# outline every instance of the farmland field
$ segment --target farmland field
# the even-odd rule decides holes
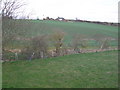
[[[54,32],[59,31],[63,31],[65,34],[64,40],[65,44],[69,44],[73,38],[76,34],[82,34],[86,36],[86,39],[91,39],[96,34],[101,34],[107,37],[110,37],[114,39],[110,44],[112,45],[110,46],[117,46],[118,29],[118,27],[114,26],[110,26],[97,24],[82,22],[68,22],[56,21],[40,20],[15,20],[10,22],[14,23],[16,24],[13,24],[15,27],[8,28],[12,30],[10,31],[16,32],[16,33],[21,31],[22,32],[24,33],[20,35],[22,38],[28,38],[36,36],[45,34],[48,35],[53,33]],[[11,49],[11,47],[14,48],[17,46],[17,48],[21,45],[25,44],[26,41],[18,40],[15,41],[8,45]],[[95,45],[95,42],[93,40],[89,40],[89,42],[90,46]],[[7,29],[6,28],[4,25],[8,22],[6,20],[3,24],[3,29]],[[19,38],[19,37],[20,36],[16,37]]]
[[[71,43],[75,36],[79,35],[79,37],[84,36],[88,43],[87,47],[81,48],[83,47],[78,46],[79,49],[80,47],[80,51],[86,49],[92,49],[93,51],[96,49],[98,50],[100,47],[97,46],[98,43],[94,40],[99,36],[94,36],[96,35],[100,35],[100,37],[105,38],[111,38],[110,42],[107,43],[106,46],[110,44],[110,48],[116,48],[118,44],[118,27],[114,26],[110,26],[90,23],[82,22],[69,22],[46,20],[3,20],[3,46],[4,50],[3,56],[5,61],[12,61],[10,62],[3,62],[2,67],[3,65],[3,72],[2,74],[3,78],[3,82],[2,84],[3,88],[21,88],[19,87],[28,88],[59,88],[63,87],[68,88],[98,88],[102,87],[107,88],[115,88],[117,87],[118,75],[118,52],[114,50],[112,51],[108,51],[92,53],[81,53],[77,54],[73,53],[73,55],[65,54],[62,52],[54,57],[54,55],[52,56],[48,56],[47,53],[43,60],[42,57],[41,50],[43,53],[42,49],[44,45],[48,48],[45,48],[46,52],[54,51],[56,43],[51,41],[50,37],[53,33],[58,31],[64,32],[64,37],[63,41],[62,46],[61,48],[67,51],[74,50],[75,50],[72,45]],[[33,38],[41,35],[45,35],[49,37],[50,38],[45,39],[38,39],[37,43],[36,43],[35,39],[31,39]],[[40,43],[41,46],[38,47],[36,44],[43,40],[49,44],[45,44],[44,42]],[[35,54],[37,56],[32,56]],[[51,44],[54,43],[54,45]],[[26,52],[23,51],[26,50]]]
[[[3,88],[64,88],[62,87],[67,88],[117,88],[118,84],[117,85],[118,81],[118,52],[116,51],[108,51],[104,52],[94,53],[81,54],[69,55],[61,57],[52,58],[46,59],[42,59],[30,61],[26,61],[18,60],[20,61],[7,62],[3,63]]]

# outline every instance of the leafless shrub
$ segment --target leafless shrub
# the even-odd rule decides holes
[[[60,56],[61,54],[61,49],[63,45],[63,41],[65,33],[61,31],[57,31],[50,36],[52,42],[55,47],[57,56]]]
[[[34,52],[36,55],[36,57],[44,58],[47,57],[47,53],[48,47],[47,39],[46,35],[43,35],[35,37],[32,39],[32,47],[34,51]]]
[[[85,39],[85,35],[81,34],[78,34],[74,35],[72,42],[72,45],[71,45],[74,50],[76,53],[80,53],[80,46],[82,48],[86,48],[87,46],[87,41]]]
[[[107,38],[105,38],[101,45],[100,49],[108,49],[110,46],[109,42],[111,41]]]
[[[95,40],[99,47],[100,47],[103,41],[106,36],[104,34],[98,33],[100,34],[95,34],[93,37],[94,41]]]
[[[45,58],[48,57],[48,49],[47,36],[46,35],[42,35],[40,36],[39,36],[32,38],[29,45],[22,51],[22,55],[26,57],[26,58],[30,60],[33,59]]]
[[[23,60],[31,60],[32,58],[33,50],[34,49],[30,47],[32,46],[28,46],[26,47],[22,50],[20,54],[20,58],[18,59]]]
[[[100,49],[105,49],[109,48],[110,44],[109,45],[110,40],[111,39],[103,34],[96,34],[93,36],[94,40],[98,43]]]

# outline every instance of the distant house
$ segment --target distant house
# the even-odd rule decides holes
[[[61,21],[65,20],[63,17],[59,17],[57,18],[55,19]]]

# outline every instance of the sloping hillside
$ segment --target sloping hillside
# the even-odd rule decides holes
[[[117,51],[105,51],[107,52],[91,53],[83,54],[69,55],[61,57],[52,58],[46,59],[42,59],[30,61],[21,61],[7,62],[3,63],[3,84],[3,88],[64,88],[62,87],[67,88],[117,88],[118,82],[118,55]]]
[[[86,36],[86,39],[88,39],[90,43],[91,44],[95,42],[89,40],[96,38],[94,36],[98,34],[105,35],[103,36],[109,37],[113,39],[115,39],[117,40],[112,42],[113,45],[117,45],[118,29],[118,27],[112,26],[103,25],[91,23],[83,22],[70,22],[56,21],[40,20],[15,20],[10,22],[13,23],[13,28],[12,26],[8,29],[12,32],[15,32],[15,34],[20,32],[24,33],[20,35],[20,37],[24,38],[20,41],[17,41],[13,43],[12,42],[12,46],[16,45],[18,46],[23,43],[25,43],[23,39],[26,38],[34,37],[35,36],[44,34],[48,35],[54,32],[59,31],[63,31],[65,34],[64,42],[68,44],[70,43],[73,38],[76,34],[81,34]],[[7,27],[3,25],[4,27],[2,28],[7,29]],[[5,25],[6,25],[7,21],[4,21]],[[19,36],[17,37],[19,38]]]

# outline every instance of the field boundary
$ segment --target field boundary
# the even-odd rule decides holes
[[[107,49],[90,49],[82,50],[79,52],[75,52],[74,50],[70,50],[70,48],[67,53],[68,54],[63,54],[59,56],[63,56],[70,55],[79,54],[92,53],[96,53],[108,51],[114,51],[115,50],[116,51],[120,49],[117,48],[111,48]],[[20,60],[2,60],[2,62],[7,62],[18,61]],[[53,55],[50,57],[58,57],[54,55]],[[53,53],[55,51],[53,50],[51,53]],[[49,57],[48,56],[48,58],[49,58]],[[40,57],[40,59],[41,59],[41,58]],[[28,61],[29,61],[29,60],[28,59]]]

